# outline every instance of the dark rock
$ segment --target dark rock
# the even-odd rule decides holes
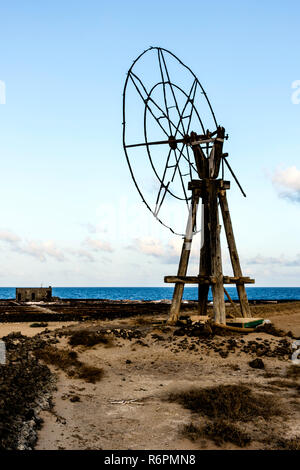
[[[179,328],[179,329],[174,331],[173,335],[176,336],[183,336],[187,333],[186,332],[183,328]]]
[[[219,353],[219,355],[223,358],[227,358],[228,356],[228,351],[221,350]]]
[[[152,338],[157,340],[159,341],[163,341],[164,339],[164,337],[155,333],[151,335]]]
[[[70,401],[73,402],[79,402],[80,400],[80,396],[76,395],[72,395],[74,396],[71,396]]]
[[[257,369],[264,369],[265,367],[264,363],[261,358],[257,358],[253,360],[248,363],[250,367]]]

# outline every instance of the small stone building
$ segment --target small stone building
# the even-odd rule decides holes
[[[52,297],[52,287],[50,286],[46,288],[41,287],[39,288],[16,288],[16,299],[18,302],[39,301],[50,301]]]

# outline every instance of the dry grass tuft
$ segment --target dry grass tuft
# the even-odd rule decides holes
[[[289,378],[293,378],[295,379],[300,378],[300,365],[293,364],[289,366],[287,370],[286,375]]]
[[[86,330],[82,330],[76,331],[70,334],[69,343],[72,347],[73,346],[81,345],[89,347],[99,344],[111,345],[111,340],[105,333],[101,332],[94,332]]]
[[[148,318],[148,319],[141,316],[139,316],[134,319],[134,323],[137,327],[138,326],[148,325],[152,323],[152,320]]]
[[[300,450],[300,437],[293,437],[295,438],[285,439],[281,439],[277,441],[277,445],[276,448],[280,450],[288,450],[293,451]]]
[[[246,433],[240,430],[236,424],[231,423],[227,421],[220,420],[216,420],[206,425],[203,430],[204,437],[206,437],[214,441],[216,445],[220,446],[226,442],[230,442],[240,447],[244,447],[248,445],[251,441],[251,437]]]
[[[34,351],[34,353],[38,359],[40,359],[46,363],[59,367],[62,370],[70,377],[82,379],[88,382],[93,383],[100,380],[103,375],[103,370],[99,368],[94,367],[83,364],[82,362],[78,360],[78,356],[76,352],[60,349],[50,345],[47,345],[45,348]]]
[[[183,426],[180,431],[181,435],[184,437],[186,437],[192,441],[195,441],[200,438],[203,438],[203,432],[201,428],[197,426],[192,423],[188,423],[190,424],[183,425]]]
[[[194,441],[200,438],[204,438],[212,440],[216,445],[220,446],[227,442],[232,443],[240,447],[244,447],[248,445],[251,441],[251,437],[247,434],[240,430],[237,425],[223,420],[215,420],[201,428],[191,423],[183,427],[181,434],[186,437],[193,441]]]
[[[261,332],[269,334],[276,337],[282,337],[287,336],[293,338],[293,335],[291,331],[287,332],[274,326],[272,323],[264,323],[266,324],[259,325],[255,328],[256,332],[261,333]]]
[[[35,322],[29,325],[29,326],[33,328],[44,327],[48,327],[48,323],[46,322]]]
[[[284,379],[276,379],[278,380],[273,380],[268,382],[268,384],[276,387],[283,388],[294,389],[292,388],[299,389],[299,385],[296,381],[292,381]]]
[[[76,373],[76,377],[77,377],[91,383],[94,383],[100,380],[103,376],[103,370],[99,368],[92,366],[82,364],[78,369]]]
[[[244,385],[221,385],[216,387],[196,389],[192,389],[184,392],[169,394],[168,401],[179,403],[191,411],[206,415],[211,418],[225,420],[249,421],[259,416],[267,419],[274,416],[283,414],[283,410],[278,401],[271,396],[263,394],[253,393],[250,388]]]
[[[37,358],[42,360],[46,363],[54,365],[58,367],[63,370],[69,369],[67,368],[72,367],[78,362],[77,357],[77,353],[73,351],[63,350],[50,345],[48,345],[41,349],[34,351]]]

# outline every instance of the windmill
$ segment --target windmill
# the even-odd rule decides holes
[[[165,282],[175,284],[168,323],[173,324],[178,321],[185,283],[198,285],[198,302],[200,315],[206,315],[209,286],[212,290],[214,322],[226,325],[224,292],[231,299],[224,285],[235,284],[237,289],[242,317],[251,317],[245,284],[254,283],[253,279],[243,276],[235,241],[226,193],[230,188],[230,182],[224,179],[224,171],[228,170],[244,196],[246,196],[227,159],[229,154],[223,152],[224,141],[228,139],[224,128],[218,124],[210,102],[201,84],[192,70],[188,67],[170,51],[159,47],[151,47],[137,57],[128,71],[125,83],[123,97],[123,146],[133,181],[145,205],[160,223],[170,229],[172,233],[183,236],[183,242],[177,275],[164,277]],[[220,212],[223,222],[234,276],[223,275],[220,239]],[[201,244],[199,256],[199,274],[195,276],[187,276],[193,236],[199,231],[201,232]],[[184,233],[176,228],[182,223],[182,217],[176,217],[178,206],[184,206],[187,211],[187,221]],[[200,203],[202,208],[201,228],[198,227],[197,219]],[[170,207],[175,208],[175,220],[170,218]]]

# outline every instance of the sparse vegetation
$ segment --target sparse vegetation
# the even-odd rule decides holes
[[[170,402],[176,402],[181,404],[186,408],[192,411],[215,419],[245,421],[251,420],[259,416],[267,419],[275,415],[283,415],[283,410],[278,401],[271,396],[263,394],[253,393],[250,388],[244,385],[221,385],[216,387],[195,389],[183,392],[170,394],[168,398]]]
[[[103,373],[102,369],[92,366],[82,364],[77,370],[75,374],[75,377],[79,378],[91,383],[94,383],[102,379]]]
[[[37,358],[43,360],[45,363],[54,365],[58,367],[65,372],[66,372],[69,377],[71,377],[83,379],[88,382],[94,383],[102,378],[103,373],[102,369],[96,367],[90,366],[84,364],[78,360],[78,356],[76,352],[60,349],[48,344],[45,348],[34,351]]]
[[[287,368],[286,375],[289,378],[293,378],[295,379],[300,378],[300,365],[292,364]]]
[[[203,427],[199,427],[192,423],[184,426],[181,432],[182,435],[188,438],[193,441],[196,441],[197,439],[204,438],[212,440],[216,445],[220,446],[226,442],[232,443],[240,447],[244,447],[251,442],[251,437],[247,434],[239,429],[237,425],[232,423],[228,421],[220,420],[214,420]]]
[[[282,337],[287,336],[293,338],[294,336],[291,331],[289,331],[287,332],[281,329],[276,327],[271,323],[265,323],[261,325],[258,325],[256,328],[256,332],[261,333],[266,333],[276,337]]]
[[[37,322],[30,324],[30,327],[34,328],[43,327],[48,327],[48,323],[44,322]]]
[[[134,319],[134,323],[136,326],[140,326],[147,325],[151,324],[151,320],[153,319],[146,318],[142,316],[139,316]]]
[[[293,451],[300,450],[300,437],[292,437],[294,438],[286,439],[281,439],[277,441],[277,445],[276,448],[280,450],[288,450]]]
[[[68,341],[71,346],[83,345],[89,347],[99,344],[111,345],[111,339],[104,333],[99,331],[99,332],[90,331],[88,330],[83,329],[71,333],[70,336],[69,341]]]
[[[273,380],[267,383],[270,385],[281,388],[287,388],[292,389],[294,388],[299,389],[299,385],[296,381],[292,381],[284,379],[276,379],[278,380]]]
[[[234,371],[239,371],[241,370],[239,365],[238,364],[234,364],[228,363],[230,364],[226,364],[222,367],[225,367]]]
[[[203,437],[203,433],[202,428],[199,427],[192,423],[188,423],[190,424],[187,424],[182,427],[180,432],[182,436],[186,437],[192,441],[194,441],[198,439]]]
[[[211,423],[208,423],[203,429],[203,435],[208,438],[214,441],[216,445],[220,446],[226,442],[230,442],[240,447],[244,447],[251,442],[251,437],[246,433],[240,430],[236,424],[231,423],[227,421],[220,420],[216,420]]]

